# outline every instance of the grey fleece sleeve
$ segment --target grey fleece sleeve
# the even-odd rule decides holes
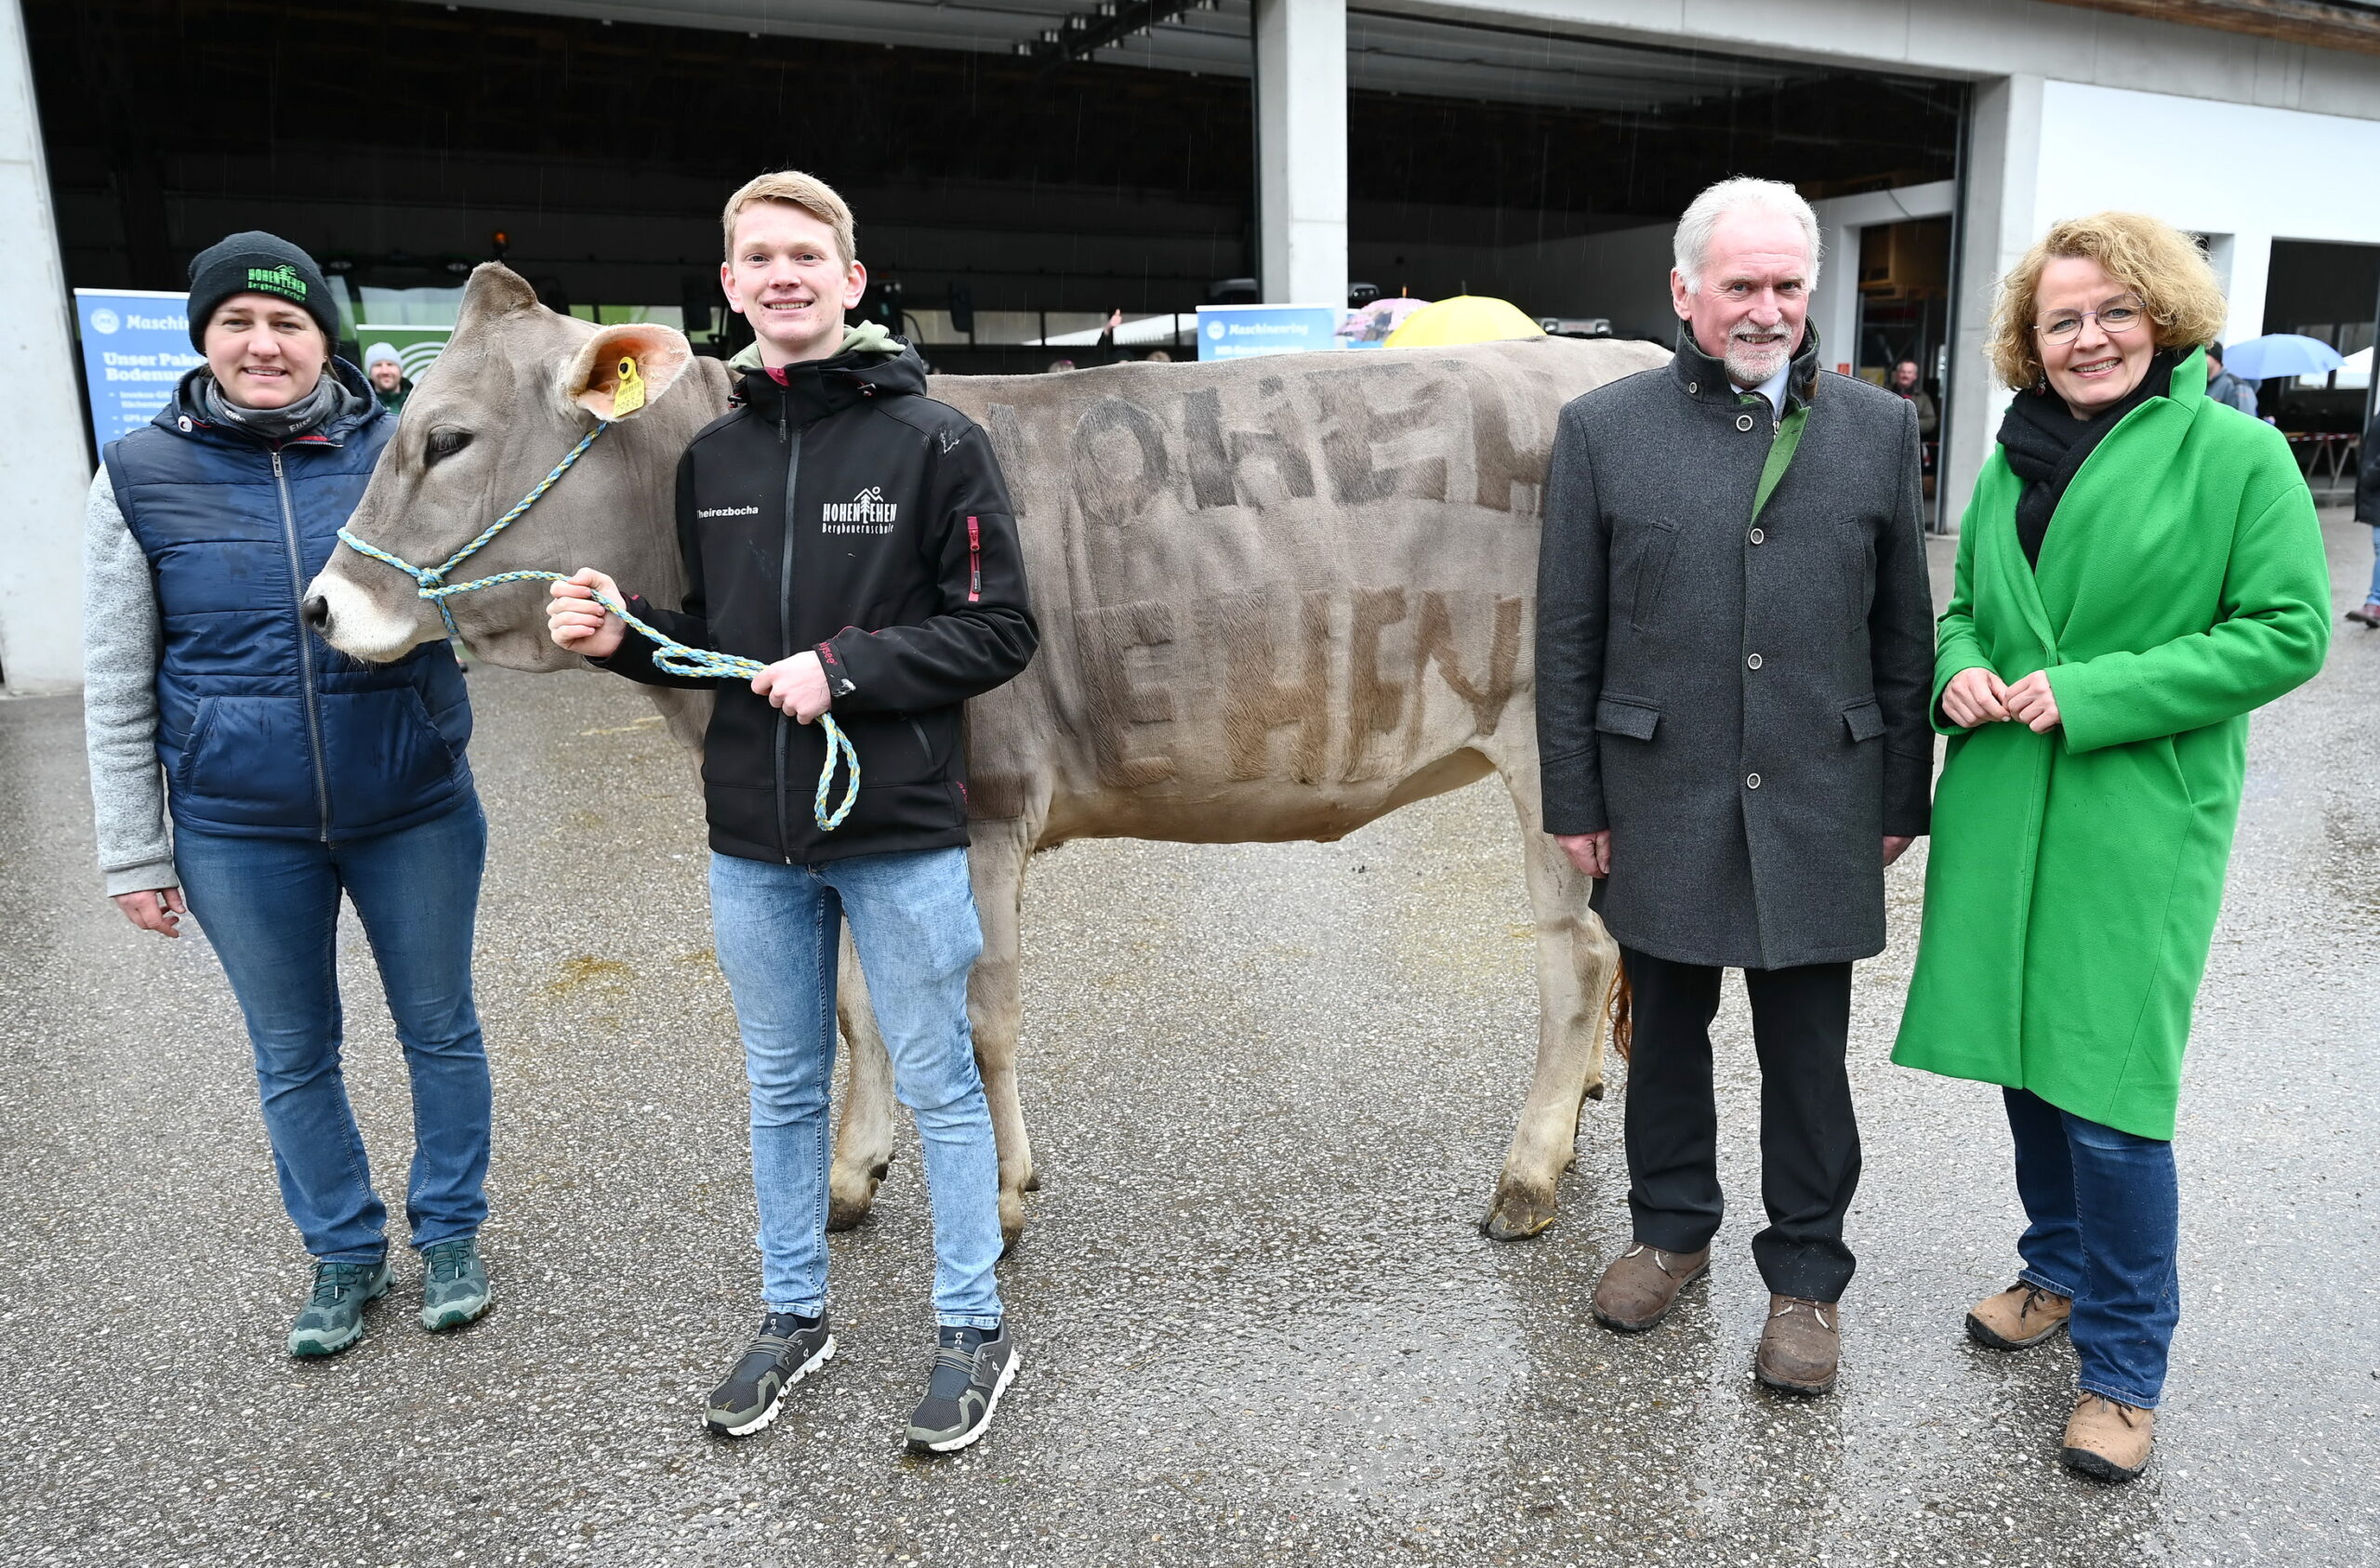
[[[94,808],[99,864],[109,895],[178,886],[165,814],[164,784],[154,746],[158,714],[155,687],[161,647],[160,617],[148,560],[129,532],[104,467],[94,478],[86,504],[84,619],[86,748]]]

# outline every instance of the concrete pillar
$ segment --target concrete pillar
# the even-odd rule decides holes
[[[2229,308],[2223,341],[2227,344],[2263,336],[2273,236],[2262,233],[2238,233],[2210,237],[2210,256],[2223,283]],[[2285,323],[2279,330],[2292,330]]]
[[[1345,0],[1254,0],[1254,33],[1261,287],[1264,303],[1344,305],[1348,287],[1348,123]]]
[[[1984,349],[1998,283],[2038,238],[2037,189],[2042,150],[2043,78],[2019,75],[1980,84],[1975,95],[1964,174],[1964,204],[1961,232],[1949,425],[1942,441],[1941,517],[1955,530],[1982,466],[1990,456],[2010,392],[1997,380]]]
[[[81,683],[80,604],[82,502],[91,475],[73,356],[71,313],[35,104],[25,28],[19,0],[0,0],[0,673],[11,693],[73,690]]]

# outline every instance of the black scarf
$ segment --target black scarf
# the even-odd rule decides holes
[[[2154,396],[2170,395],[2172,375],[2181,357],[2180,349],[2155,352],[2138,385],[2121,401],[2091,417],[2076,419],[2061,398],[2047,389],[2018,393],[2010,404],[1998,437],[2009,465],[2023,484],[2015,510],[2017,534],[2029,563],[2037,569],[2041,547],[2055,511],[2068,486],[2096,445],[2130,411]]]

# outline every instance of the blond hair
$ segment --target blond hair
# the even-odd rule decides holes
[[[2135,213],[2109,211],[2056,223],[2001,282],[1986,349],[1996,373],[2007,387],[2020,390],[2038,385],[2043,375],[2035,335],[2039,280],[2053,258],[2086,258],[2096,262],[2116,284],[2137,295],[2147,307],[2157,349],[2192,347],[2219,338],[2228,322],[2228,308],[2221,286],[2207,258],[2189,237],[2157,218]]]
[[[755,203],[769,202],[793,206],[812,216],[832,231],[840,258],[847,267],[856,260],[854,218],[848,204],[832,187],[810,175],[796,170],[782,170],[758,176],[740,188],[727,200],[722,217],[723,247],[726,259],[733,263],[735,222],[743,210]]]

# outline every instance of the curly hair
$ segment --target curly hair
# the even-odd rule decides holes
[[[2007,387],[2020,390],[2038,385],[2044,374],[2034,334],[2039,280],[2051,259],[2078,257],[2094,260],[2120,285],[2136,294],[2146,303],[2158,349],[2193,346],[2219,339],[2228,319],[2228,307],[2215,273],[2195,242],[2159,218],[2135,213],[2109,211],[2056,222],[2001,282],[1986,349],[1997,375]]]

